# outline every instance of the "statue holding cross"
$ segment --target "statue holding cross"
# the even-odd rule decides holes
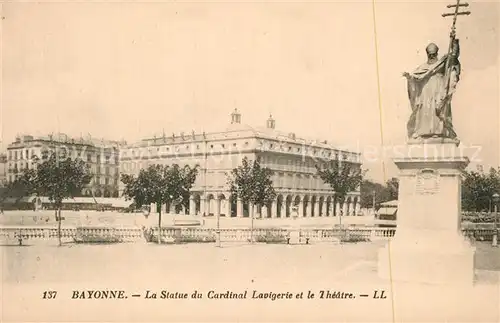
[[[426,47],[427,61],[412,72],[410,73],[406,72],[402,75],[407,78],[408,94],[412,110],[412,113],[407,124],[408,137],[414,140],[430,138],[444,138],[457,139],[457,135],[453,128],[451,109],[451,102],[452,96],[460,79],[461,66],[458,59],[460,52],[459,41],[456,37],[455,27],[456,21],[458,15],[467,15],[471,12],[459,12],[459,7],[468,7],[467,3],[462,4],[457,0],[456,5],[448,5],[448,8],[455,8],[455,12],[443,14],[443,17],[449,16],[453,16],[453,22],[450,34],[450,42],[447,54],[440,58],[438,57],[439,49],[436,44],[431,43]]]

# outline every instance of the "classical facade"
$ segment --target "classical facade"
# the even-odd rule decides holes
[[[325,141],[311,141],[299,138],[293,133],[281,133],[275,129],[275,120],[270,116],[265,127],[250,127],[241,123],[241,115],[236,109],[231,115],[231,123],[225,131],[210,133],[193,133],[167,136],[163,135],[148,138],[120,150],[120,164],[121,172],[129,174],[138,174],[141,169],[153,164],[181,165],[199,166],[200,171],[193,188],[188,210],[181,210],[179,206],[163,206],[167,212],[183,212],[195,215],[218,215],[228,217],[247,217],[251,214],[260,214],[264,217],[275,218],[283,218],[292,216],[292,210],[296,209],[299,216],[310,217],[360,214],[360,191],[350,192],[342,211],[339,205],[334,205],[333,200],[335,192],[316,175],[315,165],[319,162],[339,158],[346,162],[360,165],[360,154],[353,152],[339,149],[330,145]],[[245,205],[239,200],[231,197],[227,183],[227,175],[246,157],[251,160],[259,160],[262,166],[270,168],[273,172],[273,185],[278,194],[273,203],[257,211],[253,205]]]
[[[71,157],[72,158],[80,158],[88,164],[92,175],[92,179],[88,186],[82,190],[82,196],[107,197],[118,197],[119,177],[119,153],[120,147],[126,144],[123,142],[109,141],[101,139],[83,138],[71,138],[64,134],[60,134],[36,137],[31,135],[25,135],[16,137],[15,141],[8,145],[7,152],[7,181],[12,182],[21,174],[22,170],[33,167],[33,158],[36,156],[41,159],[46,159],[50,152],[56,151],[61,158]]]
[[[5,154],[1,154],[0,152],[0,187],[2,187],[6,185],[7,183],[7,155]]]

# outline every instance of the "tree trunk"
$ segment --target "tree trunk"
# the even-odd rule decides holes
[[[250,243],[253,244],[254,238],[253,240],[254,223],[255,206],[256,206],[255,204],[251,211],[251,226],[250,239]]]
[[[56,213],[58,213],[58,236],[59,246],[62,246],[61,228],[61,208],[59,205],[58,210],[56,210]]]
[[[342,222],[343,212],[343,201],[339,196],[335,194],[334,197],[333,201],[334,205],[334,214],[337,213],[338,213],[339,223],[339,229],[341,238],[342,240],[343,234]],[[337,202],[340,209],[338,211],[337,208]]]
[[[161,244],[161,230],[162,232],[161,227],[161,204],[160,202],[160,207],[158,212],[159,216],[158,223],[158,244]],[[157,208],[158,210],[158,205]]]
[[[342,223],[343,211],[343,207],[344,203],[342,201],[338,204],[340,205],[339,216],[339,223],[341,230],[342,228]]]
[[[341,198],[339,202],[340,207],[339,214],[339,223],[341,235],[341,239],[344,239],[346,234],[345,230],[344,230],[342,222],[342,217],[345,215],[343,214],[345,199],[343,198]]]

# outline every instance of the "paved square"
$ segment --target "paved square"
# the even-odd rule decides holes
[[[479,271],[482,281],[474,288],[415,286],[392,285],[377,278],[376,267],[376,252],[385,242],[337,245],[325,244],[295,246],[255,244],[224,244],[221,249],[209,244],[162,245],[140,243],[105,245],[81,245],[69,244],[58,248],[55,243],[22,247],[2,247],[3,308],[5,321],[38,321],[59,319],[69,321],[116,320],[125,321],[235,321],[243,319],[257,321],[339,321],[388,321],[406,319],[424,322],[439,321],[495,321],[498,317],[498,260],[491,260],[498,251],[483,243],[478,249]],[[224,293],[230,291],[236,293],[246,291],[251,294],[254,290],[260,293],[315,293],[316,299],[294,299],[288,300],[252,299],[238,300],[234,299],[212,300],[206,298],[207,292]],[[116,300],[72,300],[72,292],[90,289],[100,290],[117,289],[124,290],[129,296],[134,293],[142,295],[139,299]],[[151,292],[192,293],[196,290],[206,296],[200,300],[144,300],[147,289]],[[318,299],[321,291],[352,293],[359,296],[355,301],[344,299]],[[49,290],[58,290],[58,300],[42,300],[42,292]],[[374,292],[384,290],[386,299],[373,299]],[[369,294],[368,298],[359,298],[360,294]],[[463,302],[464,296],[468,299],[467,304]]]

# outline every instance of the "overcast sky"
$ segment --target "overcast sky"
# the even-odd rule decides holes
[[[143,2],[76,2],[3,3],[2,42],[1,131],[4,150],[18,133],[43,134],[60,131],[75,136],[90,133],[95,137],[135,141],[164,129],[167,134],[183,132],[224,130],[230,121],[229,113],[236,107],[242,112],[242,122],[254,126],[263,126],[270,112],[275,117],[277,129],[311,138],[326,139],[333,143],[357,146],[361,152],[404,143],[406,139],[406,122],[410,112],[405,81],[400,73],[412,70],[426,60],[425,47],[431,41],[438,44],[441,54],[446,54],[451,19],[442,18],[447,2],[425,1],[388,1],[375,3],[375,22],[372,1],[276,2],[272,3],[214,2]],[[454,124],[463,145],[482,147],[477,157],[486,167],[499,165],[499,24],[500,8],[495,2],[470,1],[472,15],[458,18],[457,33],[461,41],[462,78],[453,105]],[[369,177],[381,181],[396,174],[394,163],[387,157],[365,162]],[[379,95],[374,25],[378,40]]]

